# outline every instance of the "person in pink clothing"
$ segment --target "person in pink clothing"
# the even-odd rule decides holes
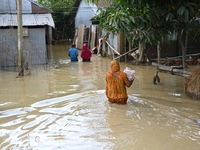
[[[83,60],[82,59],[83,62],[90,61],[90,59],[92,55],[91,51],[89,51],[91,50],[87,48],[87,44],[83,44],[82,48],[83,48],[81,52],[81,57]]]

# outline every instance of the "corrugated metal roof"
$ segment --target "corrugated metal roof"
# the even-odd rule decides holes
[[[48,13],[52,12],[51,10],[37,3],[32,0],[23,0],[22,3],[22,13]],[[11,13],[15,14],[17,13],[16,8],[17,10],[17,4],[16,0],[0,0],[0,13]]]
[[[32,3],[32,12],[34,13],[38,11],[38,9],[39,7],[40,9],[38,13],[42,13],[46,11],[46,13],[49,12],[47,13],[52,13],[53,11],[46,7],[41,5],[36,2],[32,0],[28,0]],[[36,8],[37,6],[38,8]]]
[[[23,26],[33,26],[44,25],[48,25],[54,27],[55,27],[55,25],[51,14],[23,14],[22,17]],[[0,26],[15,26],[19,25],[17,23],[17,14],[0,14]]]
[[[16,2],[15,0],[14,0],[0,0],[0,10],[4,13],[16,13],[16,7],[17,9]],[[29,0],[23,0],[22,5],[22,13],[30,13],[32,12],[31,3]]]

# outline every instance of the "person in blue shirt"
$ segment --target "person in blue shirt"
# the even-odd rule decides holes
[[[71,61],[78,61],[78,50],[74,47],[76,47],[76,44],[72,44],[72,48],[69,49],[68,54],[71,59]]]

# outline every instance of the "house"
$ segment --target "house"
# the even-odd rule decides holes
[[[92,31],[96,31],[96,27],[95,29],[93,25],[93,27],[92,28],[90,19],[95,16],[98,15],[98,8],[95,4],[87,3],[86,4],[85,0],[77,0],[74,6],[73,12],[76,11],[75,15],[74,13],[75,27],[75,32],[74,43],[76,43],[78,49],[82,49],[82,44],[85,43],[90,43],[91,35],[90,37]],[[89,47],[91,47],[90,44]],[[76,10],[74,9],[77,8]]]
[[[27,63],[32,64],[43,64],[47,63],[47,53],[46,44],[51,40],[52,34],[52,27],[54,27],[54,22],[51,14],[52,11],[37,3],[32,0],[22,0],[22,15],[23,37],[23,58]],[[17,34],[17,28],[18,24],[17,15],[17,0],[1,0],[0,3],[0,66],[16,66],[18,61],[18,56],[17,47],[18,43]]]
[[[78,49],[82,49],[82,45],[83,43],[87,43],[89,48],[92,50],[93,49],[97,49],[98,53],[99,54],[106,53],[111,56],[113,56],[118,50],[120,53],[124,53],[125,51],[124,46],[124,42],[120,42],[123,41],[124,41],[122,35],[114,35],[114,36],[110,33],[108,36],[107,42],[108,42],[110,46],[108,46],[104,41],[101,45],[101,40],[102,36],[104,33],[104,31],[98,27],[98,23],[93,19],[99,14],[98,8],[104,6],[101,4],[96,4],[98,5],[87,3],[86,4],[85,0],[79,1],[81,0],[77,0],[76,6],[74,6],[74,8],[73,13],[75,10],[75,8],[79,8],[75,11],[77,11],[74,17],[75,19],[75,26],[76,32],[75,30],[74,44],[75,42]],[[117,51],[116,52],[112,50],[114,49]]]
[[[99,8],[95,5],[96,4],[86,3],[85,0],[82,0],[79,5],[78,9],[76,13],[75,20],[75,28],[79,28],[79,25],[84,24],[85,24],[86,27],[90,27],[90,19],[95,16],[98,15],[97,9]]]

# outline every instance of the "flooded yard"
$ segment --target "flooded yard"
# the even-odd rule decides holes
[[[43,65],[32,66],[32,75],[16,78],[17,72],[5,68],[0,71],[0,149],[3,150],[102,150],[200,150],[200,101],[195,100],[188,98],[184,92],[184,78],[163,73],[158,73],[162,83],[155,85],[151,83],[156,70],[156,66],[137,66],[122,62],[120,64],[122,70],[128,67],[136,71],[136,78],[132,86],[127,89],[129,97],[127,105],[113,104],[107,101],[105,94],[105,76],[107,71],[110,70],[110,61],[112,60],[105,57],[97,57],[93,54],[91,62],[82,62],[80,58],[78,62],[70,62],[68,55],[68,50],[71,44],[62,44],[58,45],[51,45],[48,50],[49,64]],[[189,71],[197,66],[189,66]]]

